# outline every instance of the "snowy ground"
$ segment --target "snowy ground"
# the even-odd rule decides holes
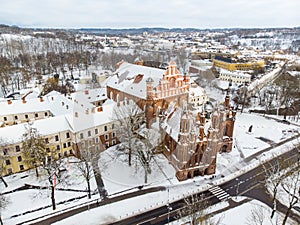
[[[216,221],[220,220],[222,222],[218,225],[239,225],[243,224],[246,225],[257,224],[253,221],[260,219],[263,225],[270,225],[274,224],[275,221],[279,221],[280,219],[278,215],[273,218],[275,219],[271,220],[270,217],[271,213],[272,209],[271,209],[266,205],[256,200],[253,200],[249,202],[241,205],[241,206],[234,208],[230,209],[226,211],[216,215],[212,218]]]
[[[276,122],[272,119],[267,118],[259,115],[254,114],[242,113],[244,114],[238,113],[235,125],[234,137],[235,145],[242,153],[243,157],[247,157],[261,150],[290,137],[296,134],[300,133],[300,128],[297,126],[285,124],[286,123]],[[252,126],[252,131],[248,133],[250,126]]]
[[[282,132],[285,130],[291,130],[298,131],[299,127],[280,123],[255,114],[237,114],[236,127],[234,134],[235,140],[235,147],[231,153],[227,153],[219,154],[217,160],[217,176],[214,180],[208,179],[212,176],[198,177],[188,181],[180,182],[175,178],[174,169],[163,156],[157,156],[153,162],[152,171],[148,178],[148,183],[145,188],[149,186],[166,186],[166,190],[139,196],[134,198],[122,201],[87,211],[59,222],[56,224],[97,224],[101,223],[104,224],[128,217],[146,210],[165,205],[182,197],[209,188],[212,182],[216,185],[234,177],[258,165],[262,161],[266,160],[281,151],[288,149],[288,143],[284,146],[273,149],[256,160],[251,161],[248,165],[244,165],[243,157],[247,157],[274,143],[277,143],[294,134],[293,132]],[[133,166],[129,169],[124,155],[119,155],[114,146],[101,154],[99,164],[105,187],[108,192],[109,196],[113,196],[132,191],[138,191],[137,186],[144,185],[144,168],[139,168],[137,159],[133,158]],[[45,190],[25,190],[4,195],[8,198],[9,202],[6,208],[1,213],[4,220],[5,224],[14,224],[51,213],[53,213],[51,207],[31,213],[11,218],[12,216],[45,206],[51,206],[51,202],[49,196],[49,191]],[[36,179],[34,175],[34,170],[14,175],[5,178],[10,187],[5,189],[2,183],[0,183],[1,192],[4,193],[13,190],[26,184],[37,185],[43,186],[46,181],[42,179]],[[63,210],[87,202],[86,192],[62,191],[56,190],[56,201],[59,202],[68,199],[82,196],[82,199],[66,204],[58,205],[55,213],[59,213]],[[67,163],[67,172],[69,185],[57,187],[74,189],[83,191],[86,190],[86,184],[72,163]],[[252,133],[248,133],[249,125],[253,125]],[[96,190],[96,185],[93,181],[91,189]],[[99,194],[95,194],[92,199],[98,198]],[[225,175],[225,178],[221,178],[221,174]],[[242,211],[249,210],[241,208]],[[233,209],[233,213],[238,212]],[[240,211],[238,214],[242,215]]]

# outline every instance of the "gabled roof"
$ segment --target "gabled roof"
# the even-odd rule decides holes
[[[146,99],[146,82],[150,76],[153,79],[154,87],[158,86],[159,82],[163,77],[165,70],[151,67],[149,67],[123,62],[115,73],[115,75],[108,80],[107,85],[111,87],[126,93],[136,96],[140,98]]]

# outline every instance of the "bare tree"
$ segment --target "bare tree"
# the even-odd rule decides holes
[[[243,111],[245,106],[249,106],[250,104],[250,96],[248,95],[248,91],[246,86],[244,86],[238,90],[235,97],[234,96],[233,100],[237,106],[241,106],[241,114]]]
[[[24,133],[24,139],[22,143],[24,154],[26,157],[25,161],[31,166],[35,167],[37,175],[38,176],[37,166],[40,166],[47,178],[48,186],[51,191],[51,197],[52,207],[54,211],[56,209],[55,194],[55,188],[57,184],[64,181],[60,172],[61,169],[64,165],[63,161],[57,153],[57,150],[51,147],[46,148],[45,142],[40,135],[37,129],[33,128],[30,123],[26,129],[27,129],[28,134]]]
[[[195,194],[188,197],[184,199],[185,204],[181,209],[179,212],[179,218],[185,217],[190,221],[192,225],[216,225],[220,223],[220,220],[215,222],[212,220],[211,215],[205,210],[210,206],[208,201],[203,194],[199,195]]]
[[[298,165],[292,169],[292,170],[287,173],[287,177],[281,182],[282,189],[288,197],[287,198],[287,210],[284,217],[282,224],[282,225],[286,224],[287,220],[292,209],[295,206],[300,202],[299,200],[300,196],[300,164],[298,161]]]
[[[255,205],[251,210],[249,217],[247,219],[247,225],[263,225],[267,220],[271,220],[270,219],[267,215],[268,212],[267,211],[265,207],[260,205]]]
[[[284,107],[284,111],[283,115],[285,120],[289,111],[293,110],[295,106],[295,104],[300,97],[300,78],[296,76],[296,77],[289,76],[288,74],[285,74],[278,78],[275,82],[278,87],[279,93],[278,97],[279,105]]]
[[[8,92],[8,88],[6,87],[12,83],[11,81],[12,79],[11,74],[13,70],[13,66],[11,62],[7,57],[1,56],[0,57],[0,83],[2,90],[2,91],[5,96]]]
[[[122,143],[125,148],[126,151],[125,151],[128,155],[128,165],[131,166],[132,164],[132,158],[133,146],[135,145],[137,134],[136,132],[139,127],[144,120],[144,112],[131,100],[127,101],[124,101],[118,106],[114,108],[113,115],[113,119],[117,121],[116,125],[117,127],[119,141]]]
[[[282,225],[285,225],[293,207],[299,202],[300,192],[300,166],[299,161],[294,165],[287,164],[287,168],[283,161],[276,161],[276,164],[271,165],[271,164],[263,168],[266,172],[266,178],[264,184],[269,192],[271,196],[274,207],[271,216],[272,219],[275,215],[276,209],[276,202],[279,196],[288,196],[286,199],[287,206],[287,210],[284,215],[284,217],[282,221]]]
[[[25,159],[25,163],[31,168],[35,168],[37,178],[39,175],[38,168],[40,164],[45,164],[46,158],[47,158],[47,154],[46,150],[47,146],[45,141],[39,133],[37,129],[32,126],[32,123],[28,123],[26,127],[25,126],[26,131],[23,135],[22,148]]]
[[[51,191],[51,197],[52,209],[55,210],[56,208],[55,193],[55,189],[58,184],[62,182],[65,182],[63,175],[60,171],[64,166],[65,164],[62,159],[58,157],[55,149],[50,149],[50,151],[47,156],[45,160],[45,162],[41,163],[41,166],[44,171],[48,181],[49,188]]]
[[[96,176],[96,173],[102,180],[100,171],[95,168],[98,168],[98,163],[100,156],[101,150],[102,152],[104,148],[101,143],[97,143],[94,139],[88,139],[78,144],[82,147],[80,147],[80,161],[76,164],[78,169],[80,173],[84,178],[87,184],[88,194],[88,198],[91,198],[91,189],[90,182],[92,178]],[[103,190],[104,188],[104,184],[102,188]]]

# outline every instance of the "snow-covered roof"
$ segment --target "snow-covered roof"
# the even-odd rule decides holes
[[[107,100],[102,106],[102,110],[99,112],[96,108],[84,110],[76,104],[74,104],[73,109],[64,114],[39,120],[32,121],[33,127],[37,129],[42,136],[54,134],[58,134],[59,132],[68,131],[75,133],[89,129],[109,123],[115,120],[113,116],[115,107],[117,107],[117,103],[111,100]],[[12,126],[7,126],[0,129],[0,137],[2,137],[4,141],[11,144],[20,142],[22,139],[22,135],[26,132],[25,126],[27,125],[23,123]],[[132,105],[136,103],[131,102]]]
[[[31,99],[26,99],[23,103],[23,100],[11,100],[0,102],[0,115],[4,116],[7,115],[16,114],[20,114],[28,112],[28,113],[33,112],[40,112],[50,110],[49,106],[48,101],[45,101],[41,102],[39,98],[29,98]],[[10,104],[7,102],[10,101]],[[26,104],[25,102],[26,100]]]
[[[206,94],[204,89],[196,84],[195,83],[190,86],[189,95],[192,96],[202,96]]]
[[[220,70],[220,74],[231,75],[229,76],[236,77],[242,77],[251,78],[251,75],[246,73],[244,73],[240,71],[234,71],[234,72],[227,70],[221,68]]]
[[[107,99],[106,91],[106,87],[101,87],[103,88],[89,89],[88,89],[71,93],[71,98],[74,102],[75,100],[78,102],[85,103],[89,103],[93,102]]]
[[[76,109],[78,111],[84,111],[87,109],[91,109],[95,106],[89,102],[94,101],[98,99],[106,99],[106,91],[97,89],[93,90],[89,90],[90,95],[88,96],[80,92],[79,93],[75,93],[71,96],[65,96],[59,93],[60,92],[53,91],[46,95],[42,98],[30,98],[25,100],[25,102],[22,100],[9,100],[12,102],[8,105],[8,101],[4,101],[0,102],[0,115],[8,115],[39,112],[49,111],[55,116],[67,114],[72,112]],[[105,96],[102,95],[105,94]]]
[[[66,119],[64,115],[59,116],[55,117],[50,117],[46,119],[38,120],[32,122],[32,127],[37,129],[40,134],[44,136],[44,135],[48,135],[58,133],[64,131],[69,130],[69,126]],[[9,143],[9,144],[21,142],[22,140],[23,135],[26,131],[26,124],[22,123],[24,124],[19,124],[12,126],[8,126],[1,128],[0,129],[0,135],[4,141],[5,143]]]
[[[165,71],[161,69],[132,64],[131,63],[123,62],[120,66],[118,70],[116,71],[115,75],[108,80],[107,85],[123,92],[146,99],[146,80],[150,77],[153,79],[154,83],[153,82],[154,87],[158,86],[159,82],[162,78]]]
[[[82,111],[81,110],[77,111],[76,108],[73,113],[69,114],[66,115],[66,118],[70,126],[70,130],[75,133],[81,131],[86,130],[90,128],[98,126],[112,122],[114,120],[113,115],[115,106],[116,107],[117,107],[117,103],[111,100],[107,100],[102,106],[102,111],[98,112],[95,108],[90,110]]]

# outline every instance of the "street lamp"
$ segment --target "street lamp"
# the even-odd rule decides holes
[[[167,206],[166,204],[168,211],[168,218],[167,216],[168,223],[169,225],[170,215],[170,210],[172,210],[172,207],[170,207],[169,200],[169,186],[167,192],[168,190],[168,197]]]

